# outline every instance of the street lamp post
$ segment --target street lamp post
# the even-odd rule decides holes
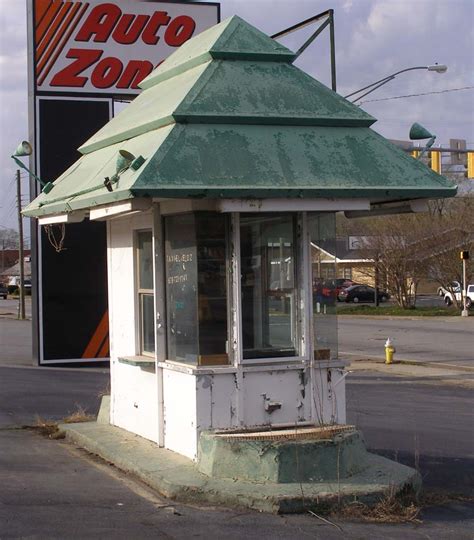
[[[422,66],[418,66],[404,69],[383,78],[353,92],[343,97],[347,99],[367,90],[367,91],[352,101],[353,103],[361,99],[372,92],[396,78],[396,76],[402,73],[415,70],[424,70],[433,71],[439,73],[445,73],[448,69],[446,65],[440,64],[433,64],[435,65]]]

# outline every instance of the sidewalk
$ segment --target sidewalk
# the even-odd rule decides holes
[[[474,369],[469,367],[459,366],[453,366],[446,364],[423,362],[416,362],[400,360],[389,365],[385,364],[385,360],[380,358],[355,355],[350,357],[346,354],[341,356],[341,359],[346,360],[350,363],[347,369],[351,372],[376,372],[382,374],[387,377],[394,377],[401,380],[394,381],[398,384],[411,383],[415,380],[419,383],[436,385],[443,384],[457,386],[465,388],[474,388]]]
[[[311,508],[317,510],[355,500],[369,504],[379,500],[388,494],[410,486],[416,491],[420,486],[421,476],[413,469],[372,453],[367,453],[366,469],[349,477],[329,482],[294,483],[254,482],[233,478],[214,478],[199,472],[195,464],[189,459],[174,452],[158,447],[155,443],[101,421],[101,417],[108,415],[102,410],[96,422],[60,425],[60,430],[65,432],[67,440],[113,464],[122,470],[133,474],[163,496],[184,503],[221,505],[234,508],[246,508],[273,513],[299,513]]]

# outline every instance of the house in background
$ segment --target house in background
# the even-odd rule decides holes
[[[19,257],[19,253],[18,249],[3,249],[0,254],[0,278],[4,279],[5,276],[9,276],[12,268],[18,263]],[[24,250],[25,261],[30,258],[30,250]]]
[[[6,284],[8,287],[9,294],[12,294],[19,287],[20,283],[20,265],[18,260],[14,265],[4,269],[0,275],[0,281]],[[24,281],[25,289],[27,293],[31,292],[31,259],[30,255],[24,257]]]
[[[311,255],[313,276],[321,281],[340,278],[354,281],[354,282],[363,284],[374,285],[374,281],[375,269],[373,259],[367,258],[367,254],[363,252],[362,248],[364,237],[358,236],[346,236],[333,239],[324,239],[318,244],[312,243]]]

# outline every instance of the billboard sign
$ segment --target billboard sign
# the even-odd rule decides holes
[[[130,0],[110,1],[92,0],[84,1],[36,0],[34,18],[35,50],[35,81],[36,93],[79,93],[117,95],[133,95],[139,92],[138,83],[166,58],[187,40],[219,21],[219,5],[215,3],[152,2],[144,0]]]
[[[35,150],[30,166],[38,176],[53,181],[81,156],[76,149],[112,118],[114,109],[114,98],[132,98],[139,93],[138,83],[166,58],[188,39],[220,21],[220,7],[218,3],[145,0],[27,0],[28,13],[29,109],[30,140]],[[106,223],[85,221],[79,224],[68,224],[56,233],[64,238],[64,249],[58,251],[49,237],[53,232],[33,223],[31,229],[32,255],[32,306],[34,359],[40,364],[80,364],[107,360],[109,353],[106,251]],[[38,193],[39,185],[33,178],[30,183],[31,198]]]

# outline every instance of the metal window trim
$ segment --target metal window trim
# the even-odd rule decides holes
[[[138,237],[142,233],[150,233],[152,238],[152,253],[154,252],[153,235],[153,228],[138,228],[133,230],[133,251],[134,249],[133,265],[135,289],[134,299],[135,309],[135,349],[136,355],[155,356],[155,351],[146,351],[144,350],[143,333],[143,317],[142,306],[143,304],[141,300],[142,295],[150,295],[154,296],[154,290],[146,289],[140,289],[139,285],[140,267],[140,254]],[[155,349],[156,351],[156,341],[155,343]]]
[[[152,233],[153,259],[153,270],[155,329],[155,381],[157,392],[157,411],[158,447],[165,447],[165,417],[164,394],[164,378],[163,369],[160,364],[166,357],[167,352],[166,311],[165,264],[164,227],[160,204],[154,203],[152,207],[153,229]]]
[[[295,304],[296,326],[295,331],[297,336],[298,348],[295,356],[270,357],[260,358],[243,358],[243,351],[242,330],[243,324],[241,306],[241,284],[239,279],[237,284],[238,290],[238,298],[236,299],[237,313],[237,320],[239,328],[239,363],[245,366],[252,364],[256,365],[263,364],[270,364],[279,365],[280,363],[297,362],[301,362],[302,367],[306,365],[311,361],[311,357],[305,343],[305,334],[308,335],[308,324],[305,312],[304,296],[307,294],[307,288],[306,281],[308,278],[303,268],[305,257],[304,241],[306,228],[305,222],[306,218],[306,212],[287,211],[281,213],[290,215],[293,219],[294,234],[293,234],[295,246],[294,250],[295,256],[295,262],[294,277],[297,283],[295,288],[296,292]],[[232,223],[238,222],[238,234],[234,231],[233,241],[237,244],[238,251],[234,247],[234,254],[238,252],[238,271],[237,276],[241,276],[240,233],[240,218],[241,212],[231,214],[236,217]],[[302,230],[298,234],[298,229]]]

